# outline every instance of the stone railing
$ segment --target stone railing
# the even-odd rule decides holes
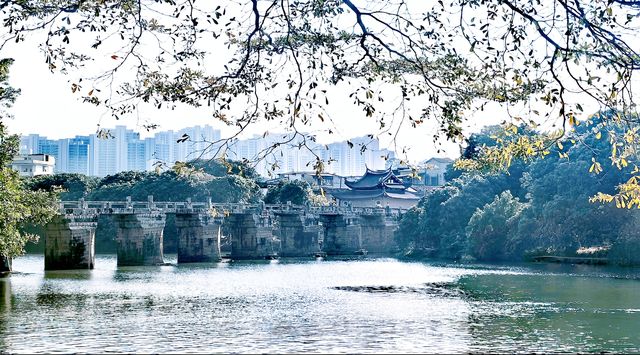
[[[174,213],[185,213],[206,212],[221,216],[240,213],[257,213],[265,216],[277,213],[299,213],[316,215],[327,214],[338,214],[350,216],[367,215],[399,216],[405,211],[399,208],[381,207],[322,206],[306,206],[289,204],[268,204],[260,203],[256,204],[236,203],[212,203],[210,199],[208,202],[193,202],[189,199],[182,202],[155,202],[150,195],[147,201],[132,201],[130,197],[125,201],[87,201],[83,199],[75,201],[63,201],[59,204],[60,214],[65,215],[86,215],[109,214],[135,214],[155,212]]]

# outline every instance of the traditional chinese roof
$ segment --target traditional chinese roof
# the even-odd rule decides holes
[[[345,180],[345,185],[354,190],[374,190],[382,188],[397,188],[399,189],[406,188],[401,179],[400,179],[392,172],[391,168],[384,170],[371,170],[367,168],[365,174],[355,181]]]
[[[365,174],[361,177],[355,180],[345,180],[345,183],[349,189],[340,189],[330,191],[331,195],[338,199],[345,200],[370,199],[378,198],[383,196],[395,199],[410,200],[419,200],[421,197],[416,194],[416,190],[410,187],[410,184],[403,183],[401,179],[394,174],[391,168],[384,170],[371,170],[367,168]]]

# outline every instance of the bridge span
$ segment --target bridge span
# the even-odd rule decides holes
[[[117,260],[118,266],[163,265],[163,231],[167,214],[174,214],[178,237],[178,263],[201,262],[213,262],[221,260],[221,240],[225,237],[231,240],[231,259],[262,259],[273,256],[294,257],[312,256],[321,253],[328,255],[352,255],[365,252],[378,253],[388,253],[394,250],[394,235],[403,210],[387,208],[361,208],[353,207],[252,204],[197,202],[155,202],[150,195],[147,201],[132,201],[130,197],[125,201],[65,201],[60,203],[60,214],[45,226],[45,270],[89,268],[93,269],[95,261],[95,232],[101,215],[107,215],[116,224]]]

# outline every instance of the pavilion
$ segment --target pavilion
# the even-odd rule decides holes
[[[345,180],[345,184],[349,189],[335,189],[328,191],[339,203],[339,205],[350,205],[356,207],[384,207],[388,206],[392,208],[409,208],[415,206],[422,197],[418,195],[416,190],[412,188],[410,183],[406,183],[396,176],[390,168],[383,170],[371,170],[367,168],[365,174],[361,177],[355,180]]]

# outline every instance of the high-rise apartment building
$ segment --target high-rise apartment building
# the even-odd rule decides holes
[[[76,173],[90,175],[91,171],[90,172],[91,162],[90,158],[91,144],[90,146],[91,138],[88,136],[77,136],[73,138],[61,140],[66,142],[62,151],[66,152],[66,159],[65,166],[63,166],[63,171],[71,173]]]
[[[211,126],[206,125],[204,126],[200,126],[190,127],[176,131],[174,137],[174,161],[187,161],[197,159],[212,159],[216,151],[217,143],[221,138],[220,130],[213,129]],[[183,137],[188,137],[188,139],[184,141],[179,141]]]
[[[126,170],[143,171],[147,169],[147,153],[146,144],[145,140],[139,140],[139,133],[136,133],[137,137],[127,137],[127,166]]]
[[[174,157],[174,149],[176,141],[174,138],[174,132],[170,130],[170,131],[156,133],[154,137],[153,154],[152,152],[151,159],[155,162],[161,162],[162,164],[171,165],[175,162]]]
[[[92,135],[90,141],[91,150],[89,154],[91,163],[89,169],[90,175],[97,176],[104,176],[114,174],[118,172],[117,165],[118,167],[117,157],[118,153],[115,138],[102,138]]]
[[[29,134],[21,137],[20,146],[20,154],[26,155],[31,154],[37,154],[38,150],[38,144],[40,137],[38,134]]]

